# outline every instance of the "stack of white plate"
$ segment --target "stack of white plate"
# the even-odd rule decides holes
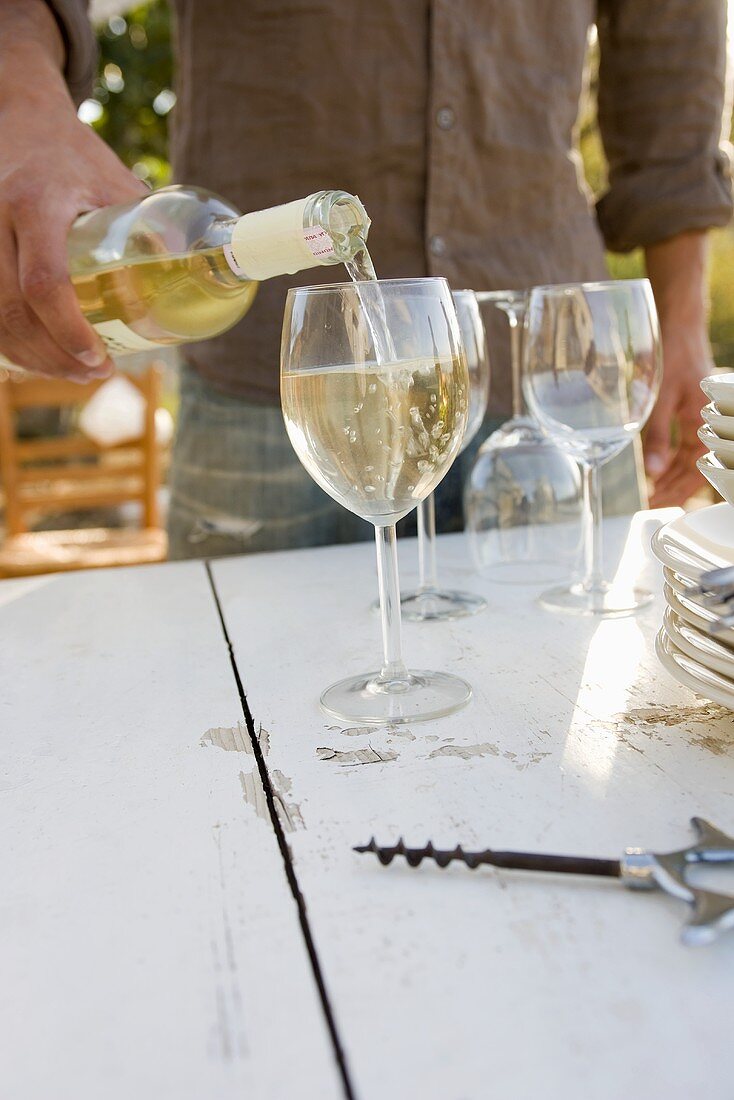
[[[734,629],[712,632],[717,616],[696,589],[702,573],[714,568],[734,565],[734,508],[724,502],[682,516],[661,528],[653,537],[651,549],[664,568],[664,594],[667,605],[662,628],[656,639],[657,654],[667,671],[682,684],[708,699],[734,709]]]
[[[710,402],[700,411],[705,424],[698,431],[699,437],[709,450],[708,454],[698,460],[697,465],[700,471],[729,504],[734,504],[734,372],[708,376],[700,384]]]

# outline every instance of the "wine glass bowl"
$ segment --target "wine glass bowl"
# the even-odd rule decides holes
[[[621,450],[640,432],[652,411],[660,386],[662,364],[658,322],[651,288],[647,279],[537,287],[530,294],[526,325],[524,389],[528,404],[545,432],[583,467],[585,492],[586,574],[583,581],[542,594],[541,602],[549,608],[584,614],[617,616],[631,613],[651,600],[650,594],[641,590],[616,591],[603,579],[601,561],[599,468]]]
[[[535,418],[525,408],[521,384],[522,329],[527,303],[527,292],[522,290],[477,291],[478,303],[493,305],[507,316],[510,332],[513,415],[484,441],[475,458],[464,492],[464,507],[471,554],[476,568],[485,578],[498,583],[536,584],[557,582],[570,577],[578,560],[581,533],[581,482],[576,463],[545,434]]]
[[[624,448],[647,420],[654,405],[659,384],[656,344],[657,330],[651,321],[656,309],[643,279],[624,282],[538,288],[532,292],[528,314],[526,397],[542,428],[578,461],[592,460],[604,463]]]
[[[286,428],[296,453],[311,476],[340,504],[376,524],[397,522],[433,490],[459,451],[468,413],[468,380],[460,339],[451,315],[416,285],[408,299],[406,285],[430,284],[432,280],[398,280],[296,288],[288,293],[282,354],[281,394]],[[396,347],[389,362],[379,344],[388,340]],[[396,286],[408,316],[403,315],[390,292]],[[384,309],[380,332],[370,331]],[[443,327],[442,349],[436,341]],[[413,327],[410,317],[420,314]]]
[[[484,326],[475,293],[466,289],[452,292],[462,342],[466,359],[470,385],[469,390],[469,405],[466,426],[460,449],[462,452],[475,437],[481,426],[487,409],[490,389],[490,362]]]
[[[560,582],[570,576],[577,561],[580,547],[580,521],[581,481],[576,464],[535,426],[520,423],[514,430],[505,425],[487,439],[478,452],[466,484],[464,497],[471,552],[477,570],[487,578],[498,583],[531,584]]]
[[[384,655],[380,670],[342,680],[322,693],[321,706],[331,717],[364,723],[407,722],[449,714],[470,700],[471,690],[464,680],[442,672],[407,672],[401,657],[399,596],[394,524],[435,488],[459,452],[469,412],[469,380],[455,309],[445,279],[428,279],[390,280],[291,289],[287,295],[281,351],[281,393],[285,424],[296,453],[311,476],[333,499],[375,525]]]
[[[401,595],[401,606],[403,618],[413,621],[449,621],[477,613],[487,608],[486,600],[475,593],[443,588],[438,585],[435,497],[431,494],[418,505],[417,527],[418,533],[419,580],[418,587]],[[490,386],[490,368],[484,327],[475,294],[470,290],[460,290],[452,293],[467,364],[469,380],[469,402],[467,422],[460,450],[464,450],[479,431],[486,412]]]

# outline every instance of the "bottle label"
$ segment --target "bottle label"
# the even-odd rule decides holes
[[[94,328],[99,334],[111,355],[124,355],[136,352],[155,349],[159,350],[163,345],[149,340],[140,336],[122,321],[118,320],[112,320],[93,324]]]
[[[145,351],[160,350],[166,345],[156,343],[140,336],[121,321],[116,320],[93,324],[93,328],[97,331],[110,354],[114,357]],[[0,354],[0,381],[4,381],[8,375],[20,377],[34,377],[34,373],[14,364]]]
[[[231,260],[225,248],[225,254],[234,272],[255,281],[260,281],[276,276],[295,273],[328,262],[334,255],[328,233],[320,228],[304,228],[304,213],[309,199],[302,199],[266,210],[243,215],[233,227],[231,242]]]
[[[303,229],[303,239],[311,253],[317,260],[331,259],[335,258],[336,254],[331,236],[321,227],[317,226]]]
[[[248,278],[247,274],[238,263],[231,244],[226,243],[222,246],[225,258],[232,271],[239,277],[244,278]]]

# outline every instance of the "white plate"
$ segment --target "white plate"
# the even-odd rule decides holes
[[[678,649],[671,640],[663,627],[656,637],[655,646],[657,656],[668,673],[681,684],[700,695],[727,708],[734,710],[734,682],[703,665]]]
[[[734,440],[734,416],[724,416],[712,402],[701,409],[701,415],[704,420],[721,439]]]
[[[734,508],[725,503],[707,507],[694,512],[683,514],[658,530],[652,540],[652,548],[655,555],[662,563],[689,578],[696,580],[702,570],[734,565]]]
[[[721,373],[708,376],[700,382],[701,388],[711,402],[715,403],[718,412],[729,417],[734,417],[734,373]]]
[[[719,438],[708,425],[704,424],[698,430],[698,437],[723,465],[729,469],[734,470],[734,441],[726,439]]]
[[[726,468],[715,455],[707,454],[697,460],[696,465],[700,472],[730,505],[734,504],[734,470]]]
[[[676,594],[684,597],[698,608],[702,614],[726,614],[726,603],[717,603],[700,593],[698,584],[694,581],[683,576],[667,567],[663,567],[664,581],[671,587]],[[730,610],[734,615],[734,605]]]
[[[698,581],[700,574],[711,567],[709,562],[689,551],[683,551],[674,543],[666,541],[665,528],[660,528],[653,536],[651,542],[651,550],[658,561],[666,568],[692,581]]]
[[[728,606],[724,603],[715,602],[700,593],[695,582],[664,566],[663,571],[664,580],[667,585],[678,597],[684,607],[688,607],[700,617],[706,624],[706,632],[716,641],[734,645],[727,641],[727,631],[717,631],[709,630],[713,623],[715,617],[729,613],[734,614],[734,603]],[[731,632],[734,637],[734,627]]]
[[[713,637],[718,641],[734,649],[734,630],[730,628],[717,631],[715,635],[711,635],[711,628],[716,618],[713,613],[695,603],[688,597],[674,590],[669,583],[665,583],[663,591],[666,603],[679,617],[698,630]]]
[[[696,581],[680,574],[665,565],[663,571],[664,581],[676,592],[684,595],[696,603],[701,602],[698,593],[698,585]]]
[[[732,686],[734,690],[734,652],[714,639],[687,623],[676,615],[669,606],[665,611],[663,624],[670,639],[681,651],[708,668],[723,675],[732,680]]]
[[[709,602],[699,593],[698,586],[695,581],[685,577],[665,566],[663,569],[664,580],[673,590],[677,594],[684,597],[692,603],[698,606],[702,612],[708,610],[709,606]]]

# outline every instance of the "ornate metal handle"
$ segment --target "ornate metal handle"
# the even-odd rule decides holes
[[[637,889],[659,888],[671,895],[686,901],[693,906],[693,913],[681,933],[681,940],[688,945],[701,945],[711,943],[721,932],[734,927],[734,896],[694,887],[687,882],[686,871],[690,864],[734,862],[734,838],[730,837],[702,818],[695,817],[690,820],[698,835],[698,842],[688,848],[665,854],[658,854],[633,848],[627,849],[620,862],[621,878],[626,886]]]

